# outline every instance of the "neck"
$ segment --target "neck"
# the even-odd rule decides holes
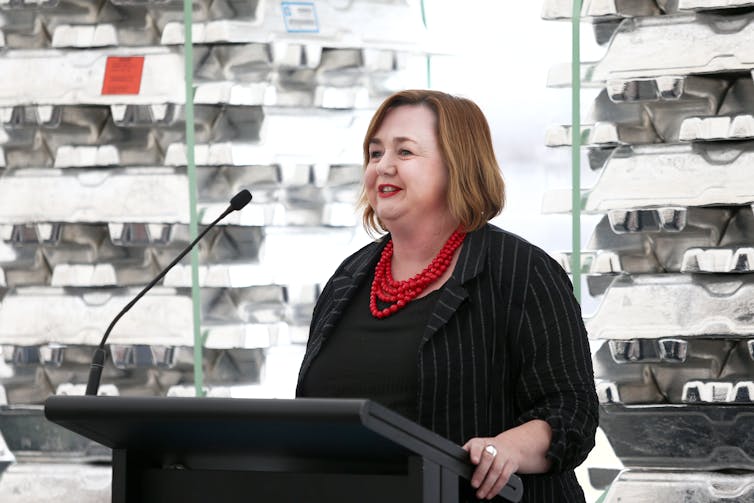
[[[391,229],[391,237],[393,241],[393,248],[392,271],[396,280],[403,280],[411,277],[429,264],[436,256],[451,235],[460,225],[456,222],[448,221],[441,225],[434,225],[423,228],[399,229]]]

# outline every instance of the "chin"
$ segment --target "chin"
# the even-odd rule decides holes
[[[375,210],[375,215],[384,225],[388,225],[389,223],[390,222],[394,220],[394,215],[391,215],[391,213],[383,211]]]

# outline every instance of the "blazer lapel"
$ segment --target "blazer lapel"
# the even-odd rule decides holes
[[[321,313],[314,322],[311,328],[309,336],[310,342],[299,373],[299,385],[312,361],[319,351],[322,344],[328,335],[337,324],[348,304],[352,299],[358,287],[374,266],[389,237],[389,235],[378,242],[376,246],[367,249],[361,257],[344,267],[340,273],[332,277],[328,294],[321,304],[317,306],[317,310]]]
[[[450,320],[459,307],[469,296],[465,283],[479,275],[483,271],[487,250],[488,228],[486,226],[479,230],[469,233],[466,237],[453,273],[443,289],[425,329],[423,340],[427,341]]]
[[[323,312],[323,321],[317,325],[312,335],[316,337],[325,337],[340,319],[345,308],[352,299],[357,288],[373,268],[389,237],[389,235],[380,240],[377,245],[366,250],[363,256],[344,267],[342,273],[332,278],[332,292],[329,302],[322,306]]]

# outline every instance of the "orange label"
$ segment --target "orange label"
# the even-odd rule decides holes
[[[126,57],[111,57],[107,58],[101,95],[139,95],[144,61],[144,56]]]

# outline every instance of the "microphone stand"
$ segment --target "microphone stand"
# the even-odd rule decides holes
[[[106,355],[105,344],[113,328],[120,318],[128,312],[138,300],[142,297],[159,281],[202,239],[204,235],[231,212],[242,209],[252,198],[250,191],[244,189],[231,199],[230,206],[198,235],[182,252],[147,285],[117,314],[108,327],[102,339],[93,356],[85,394],[92,396],[97,396]]]

